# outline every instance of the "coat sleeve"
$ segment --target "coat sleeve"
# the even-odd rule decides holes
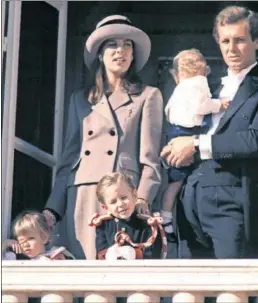
[[[212,149],[213,159],[225,159],[225,157],[235,159],[258,158],[258,113],[257,111],[252,122],[247,130],[240,131],[236,131],[234,134],[230,133],[218,134],[212,136]]]
[[[143,106],[141,123],[140,144],[140,162],[142,165],[142,171],[140,180],[138,188],[138,197],[146,200],[151,205],[158,191],[161,181],[160,161],[159,157],[161,149],[161,143],[163,127],[163,99],[160,90],[154,87],[147,96]]]
[[[70,174],[72,165],[79,156],[81,146],[80,133],[80,121],[76,111],[76,105],[75,94],[73,93],[71,97],[68,113],[68,118],[66,128],[66,133],[63,151],[63,153],[57,165],[57,169],[55,178],[55,182],[52,190],[45,207],[55,212],[62,218],[65,213],[66,208],[67,192],[67,181]]]
[[[190,112],[194,115],[198,114],[200,115],[204,115],[212,113],[218,113],[220,110],[221,105],[221,101],[218,99],[211,98],[206,90],[203,90],[200,88],[195,87],[190,90],[188,96],[188,101],[189,99],[188,105]]]

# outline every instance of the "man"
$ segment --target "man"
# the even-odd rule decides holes
[[[258,48],[258,14],[245,8],[237,6],[230,6],[221,11],[216,17],[214,27],[214,35],[219,45],[224,60],[228,68],[228,76],[222,79],[222,87],[218,94],[219,98],[226,97],[233,101],[225,113],[213,114],[211,127],[207,134],[194,137],[179,137],[174,139],[163,149],[161,156],[166,158],[168,163],[172,166],[178,167],[188,165],[193,157],[202,159],[196,163],[196,168],[187,179],[181,197],[181,203],[177,207],[183,211],[177,213],[180,239],[185,238],[191,253],[190,257],[202,257],[202,251],[207,250],[213,253],[207,257],[225,258],[258,257],[258,67],[256,59],[256,52]],[[190,230],[186,228],[189,224]]]

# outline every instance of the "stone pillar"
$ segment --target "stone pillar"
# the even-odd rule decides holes
[[[116,296],[112,295],[114,294],[104,293],[85,293],[84,296],[84,303],[116,303]]]
[[[226,303],[224,302],[231,303],[244,303],[248,302],[248,295],[245,293],[236,293],[238,292],[233,293],[225,292],[226,293],[222,293],[217,296],[217,303]]]
[[[180,292],[178,293],[177,293],[173,296],[172,301],[174,303],[202,303],[204,300],[204,296],[194,292],[193,293],[187,292]]]
[[[127,303],[159,303],[160,301],[160,296],[156,295],[158,294],[147,293],[135,292],[136,293],[131,293],[129,294],[127,299]]]
[[[72,303],[73,301],[73,297],[71,293],[64,292],[60,292],[56,293],[48,292],[50,293],[44,293],[41,298],[41,303]]]
[[[5,303],[27,303],[28,301],[28,295],[23,293],[8,292],[4,292],[2,296],[2,302]]]

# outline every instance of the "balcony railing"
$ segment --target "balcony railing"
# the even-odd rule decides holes
[[[110,303],[115,302],[116,297],[128,297],[127,302],[134,303],[145,302],[160,303],[160,297],[172,297],[172,303],[185,303],[204,302],[204,297],[216,297],[217,303],[242,302],[248,302],[248,296],[258,296],[258,260],[147,260],[125,261],[121,260],[113,262],[101,261],[86,261],[74,260],[72,261],[2,261],[2,302],[28,302],[28,297],[40,297],[41,303],[72,302],[74,297],[84,297],[84,303],[97,302]]]

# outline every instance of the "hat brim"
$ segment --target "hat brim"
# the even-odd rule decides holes
[[[99,48],[104,41],[110,39],[131,39],[134,43],[134,55],[135,65],[136,71],[140,71],[148,60],[150,54],[151,48],[151,43],[149,38],[147,34],[141,30],[135,27],[129,25],[123,24],[109,24],[111,25],[106,25],[97,29],[90,35],[85,44],[84,55],[84,61],[89,69],[94,60],[98,54]]]

